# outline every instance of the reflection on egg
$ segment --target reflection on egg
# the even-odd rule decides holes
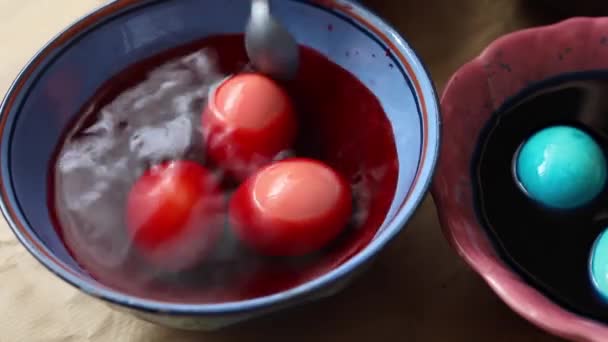
[[[243,180],[265,165],[269,163],[279,154],[291,148],[296,136],[297,126],[295,112],[292,101],[286,91],[273,80],[260,74],[250,73],[245,73],[230,77],[222,82],[211,92],[209,102],[202,115],[202,130],[208,156],[237,179]]]
[[[247,245],[261,254],[271,256],[298,256],[317,251],[339,235],[348,223],[352,213],[352,196],[350,187],[346,180],[333,169],[319,161],[302,158],[294,158],[273,164],[261,170],[241,185],[232,198],[230,205],[230,222],[237,236]]]
[[[573,209],[589,203],[602,191],[606,183],[607,173],[606,159],[602,150],[595,140],[587,133],[578,128],[567,126],[552,126],[536,133],[525,142],[516,156],[515,165],[516,177],[523,189],[530,198],[549,208],[558,209]]]
[[[590,274],[594,288],[599,295],[606,300],[608,300],[608,229],[599,235],[593,247],[591,252],[589,265],[590,267]]]

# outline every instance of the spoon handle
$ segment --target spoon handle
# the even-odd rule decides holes
[[[252,0],[251,13],[251,19],[254,20],[258,18],[267,17],[270,13],[270,5],[269,0]]]

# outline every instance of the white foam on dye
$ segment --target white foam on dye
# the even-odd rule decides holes
[[[56,176],[59,185],[61,200],[68,212],[60,213],[61,219],[70,222],[62,228],[74,230],[65,232],[73,248],[107,267],[116,267],[121,265],[129,255],[130,243],[124,228],[124,214],[116,212],[116,208],[124,207],[126,193],[137,177],[143,173],[148,166],[170,159],[192,157],[187,155],[192,145],[200,142],[198,129],[201,110],[211,85],[224,76],[219,73],[214,53],[208,50],[202,50],[160,66],[149,73],[146,80],[122,93],[118,97],[101,109],[98,119],[75,138],[65,144],[58,158]]]

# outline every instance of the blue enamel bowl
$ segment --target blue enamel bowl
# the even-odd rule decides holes
[[[404,39],[384,21],[359,4],[342,0],[309,1],[279,0],[273,2],[273,11],[302,44],[313,48],[360,79],[378,98],[388,117],[395,139],[398,163],[397,181],[390,207],[376,235],[364,248],[332,270],[289,290],[258,298],[215,304],[194,304],[158,301],[126,294],[98,282],[79,266],[67,251],[53,226],[47,203],[49,168],[53,153],[61,138],[61,134],[83,105],[104,82],[130,65],[147,57],[194,40],[217,34],[242,33],[248,16],[249,0],[119,0],[111,3],[87,15],[58,35],[36,54],[19,75],[5,97],[0,109],[0,187],[1,209],[16,237],[37,260],[60,278],[87,294],[149,321],[184,329],[215,329],[240,321],[333,294],[344,286],[372,260],[385,245],[399,233],[422,201],[430,184],[438,155],[440,119],[437,99],[432,81],[416,54]],[[348,54],[355,47],[360,54]]]

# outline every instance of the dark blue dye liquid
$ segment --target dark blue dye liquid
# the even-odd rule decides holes
[[[496,112],[481,135],[472,166],[474,192],[479,220],[489,233],[501,255],[520,275],[559,304],[574,312],[608,323],[608,304],[597,295],[589,275],[589,260],[593,243],[608,224],[608,192],[605,188],[596,199],[584,207],[567,211],[550,210],[539,205],[532,200],[519,188],[513,172],[513,160],[522,143],[534,133],[544,128],[555,125],[570,125],[583,129],[596,139],[605,152],[608,145],[608,71],[566,75],[534,85],[510,100]]]

